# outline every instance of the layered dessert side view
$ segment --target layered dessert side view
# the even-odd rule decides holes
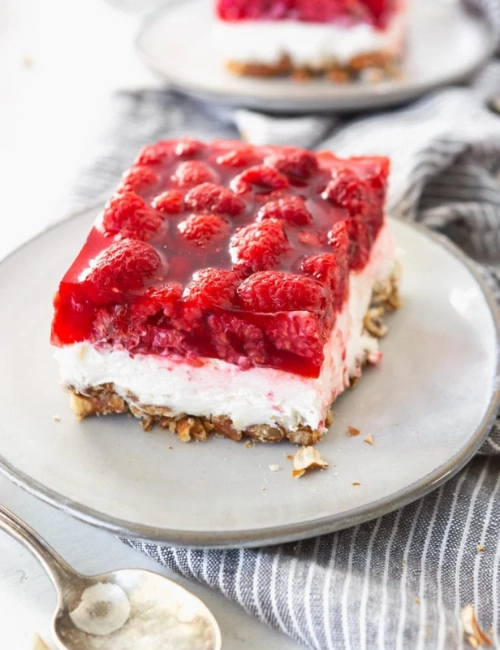
[[[215,0],[216,19],[214,40],[230,71],[238,75],[264,77],[290,75],[303,80],[321,73],[334,82],[365,81],[374,82],[400,75],[404,59],[407,38],[408,0]]]
[[[289,147],[255,147],[239,141],[217,141],[207,144],[191,139],[162,141],[143,149],[96,220],[80,253],[64,276],[55,297],[51,338],[64,386],[70,392],[72,407],[78,417],[131,412],[148,429],[157,424],[178,434],[180,440],[205,440],[212,432],[238,441],[244,436],[273,443],[285,439],[304,445],[316,444],[328,427],[332,401],[360,377],[364,363],[377,363],[381,356],[377,338],[385,334],[382,313],[398,306],[398,266],[393,238],[384,213],[389,161],[381,156],[341,159],[328,152],[316,153]]]

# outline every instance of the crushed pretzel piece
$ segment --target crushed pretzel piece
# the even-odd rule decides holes
[[[387,333],[387,327],[383,321],[383,316],[385,311],[384,307],[375,307],[369,309],[364,318],[364,327],[373,337],[380,338],[384,337]]]
[[[60,422],[61,420],[60,416],[58,415],[54,415],[53,418],[54,422]]]
[[[244,447],[246,448],[250,448],[255,446],[255,444],[252,440],[248,440],[244,443]]]
[[[477,548],[477,552],[479,553],[483,553],[485,551],[485,547],[482,545],[478,545]]]
[[[348,426],[348,435],[351,436],[356,436],[360,434],[361,432],[360,430],[354,427],[350,426]]]
[[[289,460],[293,460],[293,455],[289,454],[286,454],[285,452],[285,458]]]
[[[419,597],[415,597],[415,599],[414,599],[416,604],[420,604],[420,602],[421,602]]]
[[[493,645],[491,640],[483,631],[477,622],[473,605],[467,605],[460,611],[460,617],[467,641],[471,647],[476,648],[487,646],[491,647]]]
[[[32,637],[31,648],[31,650],[49,650],[48,646],[44,643],[38,634],[34,633]]]
[[[306,446],[298,450],[293,457],[293,468],[292,476],[295,478],[299,478],[308,470],[318,468],[325,469],[329,467],[328,463],[324,460],[316,449],[311,446]]]
[[[273,472],[281,471],[279,470],[281,469],[280,465],[276,464],[271,464],[273,465],[269,465],[269,469]]]
[[[373,437],[370,435],[369,435],[364,438],[364,442],[368,444],[373,446],[375,443]]]
[[[353,482],[352,485],[355,486],[359,486],[362,484],[358,482]]]

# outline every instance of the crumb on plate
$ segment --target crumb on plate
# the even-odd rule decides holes
[[[350,426],[348,426],[348,435],[352,437],[354,436],[358,436],[361,432],[360,430],[354,427]]]
[[[329,467],[328,463],[323,459],[318,451],[313,446],[307,446],[299,449],[293,457],[293,467],[292,476],[295,478],[299,478],[304,475],[306,471],[318,468],[325,469]]]

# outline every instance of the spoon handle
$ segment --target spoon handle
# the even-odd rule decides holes
[[[0,530],[4,531],[25,546],[37,559],[43,567],[51,579],[54,585],[59,592],[63,590],[65,585],[74,577],[75,573],[57,553],[45,542],[24,522],[2,505],[0,503]]]

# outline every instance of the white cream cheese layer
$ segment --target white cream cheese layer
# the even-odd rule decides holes
[[[250,21],[233,22],[217,21],[214,27],[213,40],[224,59],[242,63],[257,63],[271,65],[276,64],[284,55],[288,55],[297,67],[305,66],[315,69],[320,69],[333,60],[342,63],[347,63],[356,56],[368,53],[382,51],[397,54],[402,52],[406,31],[406,21],[403,10],[393,17],[386,29],[380,30],[367,23],[362,23],[348,27],[330,24],[309,23],[289,20],[275,21]]]
[[[374,284],[388,279],[395,270],[395,248],[392,233],[386,224],[380,231],[372,249],[369,262],[361,272],[351,273],[349,298],[336,320],[335,326],[325,348],[325,358],[320,376],[316,378],[307,378],[277,369],[256,367],[246,370],[218,359],[204,359],[201,366],[153,355],[136,355],[132,357],[125,350],[97,351],[90,343],[79,343],[56,349],[55,356],[59,364],[63,383],[83,392],[90,387],[108,383],[114,383],[116,392],[125,398],[131,393],[144,405],[166,406],[174,412],[201,416],[228,415],[237,429],[243,429],[254,424],[280,424],[291,430],[308,424],[312,429],[324,428],[325,409],[349,383],[349,376],[355,375],[359,362],[367,358],[375,362],[380,356],[377,341],[363,333],[363,319],[369,305]]]

